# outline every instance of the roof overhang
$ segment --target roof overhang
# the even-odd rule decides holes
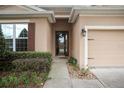
[[[40,17],[38,18],[43,17],[45,17],[49,19],[47,20],[51,23],[55,23],[56,22],[55,18],[54,13],[53,11],[49,11],[45,12],[47,11],[44,11],[40,12],[42,11],[39,11],[35,12],[0,12],[0,19],[4,19],[5,17],[5,19],[14,18],[33,18],[38,17],[36,18]]]
[[[79,15],[84,16],[124,16],[124,6],[120,6],[122,7],[74,7],[71,12],[69,19],[69,23],[74,23]]]

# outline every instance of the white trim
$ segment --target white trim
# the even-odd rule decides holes
[[[33,5],[27,5],[23,6],[26,7],[36,11],[46,11],[46,10]]]
[[[84,30],[85,28],[86,34],[84,37],[84,42],[83,40],[84,44],[84,68],[87,69],[88,67],[88,30],[85,26]]]
[[[17,37],[19,38],[15,38],[18,39],[28,39],[28,37]]]
[[[55,15],[55,18],[69,18],[69,15]]]
[[[91,15],[87,14],[79,14],[79,16],[107,16],[111,17],[112,16],[117,17],[115,16],[119,17],[117,16],[121,17],[122,16],[123,18],[124,15],[111,15],[103,14],[105,15],[101,14],[103,15],[99,14],[101,15],[89,14]]]
[[[16,51],[16,24],[13,24],[13,51]]]
[[[6,18],[21,18],[25,19],[30,18],[36,18],[34,17],[40,18],[45,17],[49,19],[47,20],[51,23],[55,23],[56,22],[54,12],[53,11],[49,11],[45,12],[47,11],[41,11],[43,12],[39,11],[34,12],[30,11],[28,12],[0,12],[0,19],[4,20],[5,19],[6,21]]]
[[[123,31],[124,27],[124,26],[84,26],[88,29],[122,29]]]
[[[30,8],[29,8],[24,5],[15,5],[18,7],[24,9],[28,11],[35,11],[33,10]]]
[[[0,23],[29,23],[31,21],[28,19],[21,19],[23,20],[17,19],[19,20],[0,20]]]
[[[70,14],[69,22],[72,23],[74,23],[76,20],[78,16],[76,15],[89,16],[124,16],[124,7],[108,7],[110,8],[106,7],[108,8],[104,7],[105,8],[101,7],[76,7],[72,8],[72,10]]]

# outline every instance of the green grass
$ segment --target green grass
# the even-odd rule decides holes
[[[32,87],[42,87],[41,82],[43,85],[48,78],[48,73],[33,72],[29,72],[25,71],[27,72],[21,72],[19,73],[15,72],[7,73],[5,76],[1,77],[0,78],[0,87],[3,88],[10,88],[25,87],[23,88]]]

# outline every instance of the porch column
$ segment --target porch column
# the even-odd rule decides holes
[[[85,26],[84,30],[87,32],[85,32],[84,41],[84,69],[87,69],[88,67],[88,30]]]

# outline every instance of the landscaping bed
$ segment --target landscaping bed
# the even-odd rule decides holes
[[[48,78],[47,79],[48,73],[32,72],[26,71],[24,72],[0,72],[0,74],[2,74],[0,77],[0,87],[3,88],[34,88],[43,87],[44,83]]]
[[[48,74],[50,70],[51,66],[51,60],[52,62],[51,54],[46,52],[6,52],[8,53],[1,54],[0,66],[0,87],[3,88],[3,87],[10,88],[25,88],[25,87],[29,88],[39,87],[43,87],[43,86],[45,82],[48,78]]]
[[[83,70],[85,71],[79,69],[79,67],[77,66],[75,66],[69,63],[67,63],[68,70],[71,78],[75,78],[76,80],[76,78],[81,79],[96,79],[96,76],[89,70],[85,70],[87,71]]]
[[[87,69],[82,69],[80,70],[77,64],[77,60],[75,58],[71,57],[69,60],[68,64],[67,62],[67,66],[69,73],[69,74],[71,78],[80,79],[96,79],[96,76],[91,72],[89,68]]]

